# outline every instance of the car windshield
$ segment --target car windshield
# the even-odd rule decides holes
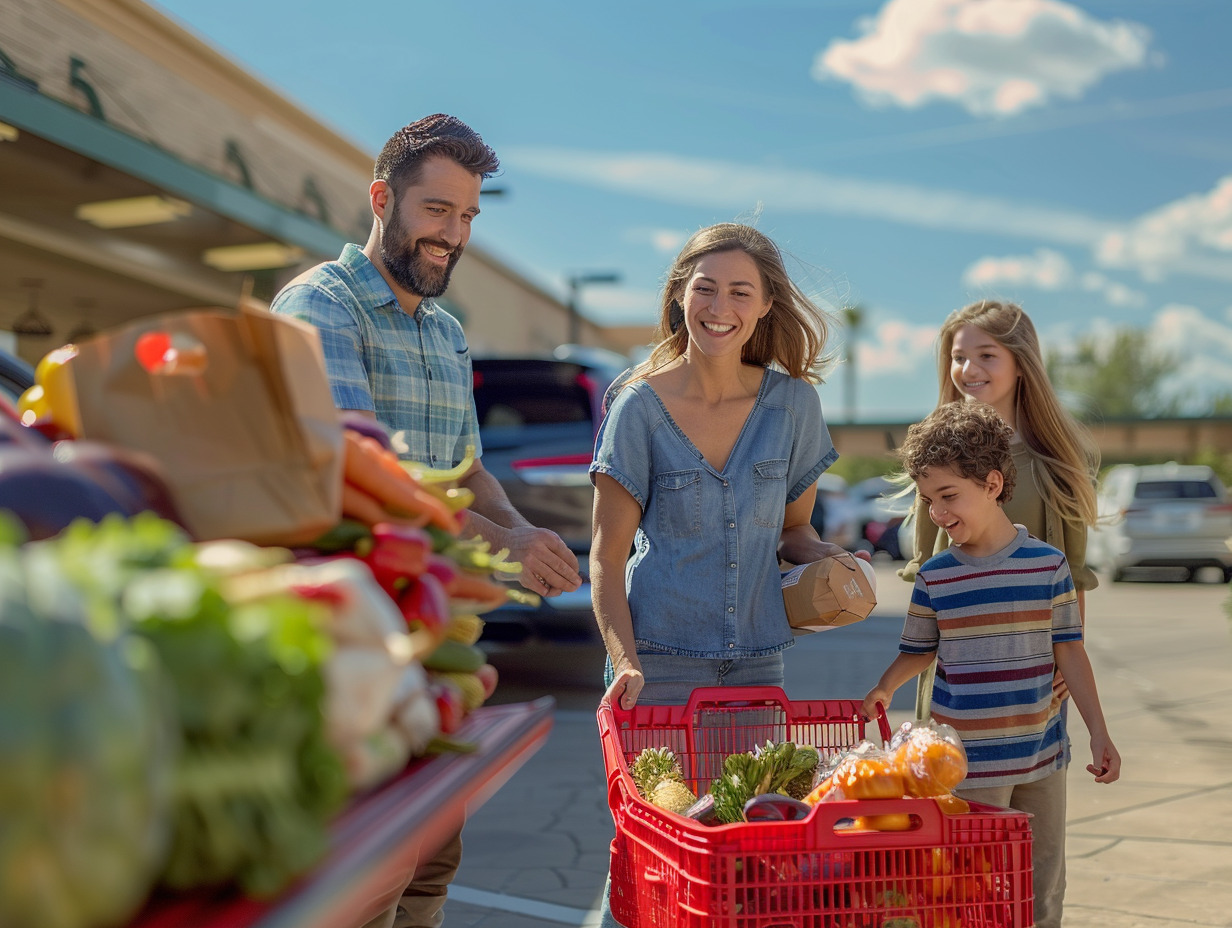
[[[1135,499],[1144,500],[1208,499],[1217,497],[1216,491],[1213,485],[1205,481],[1197,480],[1159,480],[1138,483],[1135,489]]]
[[[476,404],[481,427],[513,426],[549,423],[584,422],[590,419],[589,399],[584,390],[572,395],[542,388],[531,388],[519,394],[506,393],[497,397],[476,391]]]
[[[504,364],[494,363],[476,371],[474,395],[479,423],[482,428],[513,427],[533,425],[588,422],[592,420],[590,395],[587,391],[586,376],[567,366],[542,366],[531,363],[521,368],[508,361]]]

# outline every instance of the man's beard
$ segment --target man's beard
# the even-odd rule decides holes
[[[423,258],[419,253],[421,245],[426,242],[444,249],[451,248],[446,243],[422,239],[412,242],[406,234],[395,208],[390,222],[381,230],[380,253],[384,266],[399,286],[411,293],[424,298],[435,298],[443,294],[447,289],[452,271],[464,249],[460,244],[453,248],[445,267],[441,267]]]

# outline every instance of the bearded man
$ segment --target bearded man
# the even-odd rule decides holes
[[[497,155],[474,130],[452,115],[436,114],[409,124],[388,140],[376,161],[369,197],[374,222],[366,245],[347,244],[339,258],[307,270],[280,290],[270,310],[306,321],[318,328],[334,402],[338,408],[373,417],[403,440],[405,457],[436,468],[454,468],[464,459],[468,445],[475,446],[475,462],[459,483],[476,494],[462,530],[465,537],[478,535],[522,565],[521,584],[547,597],[580,587],[577,558],[553,531],[532,526],[514,509],[499,482],[483,468],[468,344],[460,322],[433,301],[446,291],[451,273],[469,240],[483,180],[499,170]],[[456,838],[420,869],[403,897],[394,925],[401,928],[441,925],[446,889],[460,860],[461,842]]]

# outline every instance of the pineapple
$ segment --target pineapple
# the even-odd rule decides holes
[[[683,773],[673,752],[666,748],[645,748],[630,767],[630,773],[641,796],[653,805],[681,814],[696,802],[697,798],[684,782]]]

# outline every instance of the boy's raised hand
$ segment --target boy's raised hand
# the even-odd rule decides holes
[[[871,689],[864,699],[861,708],[865,721],[872,721],[878,717],[877,707],[878,702],[888,710],[893,693],[886,691],[884,687],[878,686]]]
[[[1087,765],[1087,770],[1094,775],[1095,781],[1101,783],[1111,783],[1119,779],[1121,764],[1121,758],[1111,740],[1106,737],[1091,737],[1091,750],[1094,763]]]

